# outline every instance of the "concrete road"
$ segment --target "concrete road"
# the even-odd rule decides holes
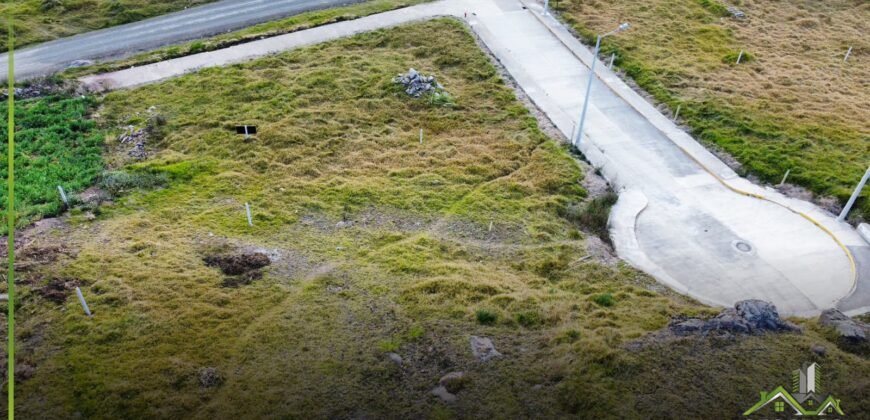
[[[621,194],[610,220],[611,233],[619,256],[674,289],[709,304],[729,306],[742,299],[757,298],[771,301],[785,314],[810,316],[836,305],[847,311],[870,306],[870,270],[866,269],[870,248],[854,229],[810,203],[785,197],[774,190],[760,187],[740,177],[599,62],[584,136],[579,148]],[[110,89],[127,88],[173,77],[204,67],[229,64],[268,54],[371,30],[444,15],[467,17],[469,25],[543,112],[570,138],[582,105],[592,54],[555,20],[540,13],[540,5],[518,0],[444,0],[299,32],[221,50],[81,79],[89,87]]]
[[[360,0],[223,0],[217,2],[133,23],[78,35],[28,47],[16,51],[16,80],[23,80],[54,73],[67,67],[76,60],[93,60],[121,57],[166,45],[214,35],[308,11],[364,1]],[[7,66],[7,53],[0,55],[0,79],[6,80]]]

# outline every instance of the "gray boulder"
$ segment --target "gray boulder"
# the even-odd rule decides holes
[[[858,345],[867,343],[870,332],[870,325],[852,319],[836,309],[829,309],[822,312],[819,319],[820,324],[824,326],[833,328],[842,340],[849,344]]]
[[[747,335],[752,334],[761,334],[767,332],[795,332],[800,331],[798,327],[781,319],[774,305],[768,302],[757,300],[745,300],[736,303],[734,308],[726,308],[715,317],[706,321],[697,318],[681,319],[674,320],[669,326],[670,330],[677,335],[688,335],[700,333],[722,333]]]
[[[472,352],[475,357],[482,362],[485,362],[493,358],[502,356],[502,354],[498,352],[490,339],[486,337],[471,336],[470,341]]]

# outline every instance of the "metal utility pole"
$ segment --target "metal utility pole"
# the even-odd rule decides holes
[[[870,168],[869,166],[861,180],[843,209],[837,220],[843,222],[854,204],[864,187],[870,178]]]
[[[579,147],[580,142],[582,138],[586,115],[589,103],[592,84],[595,77],[595,65],[598,60],[598,56],[600,48],[601,39],[608,36],[627,30],[630,26],[630,24],[626,22],[619,25],[617,29],[602,35],[598,35],[592,58],[592,62],[590,66],[590,70],[584,103],[580,117],[579,128],[576,133],[576,136],[572,143],[575,147]]]

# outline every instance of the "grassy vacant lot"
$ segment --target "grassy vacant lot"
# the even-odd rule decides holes
[[[789,380],[789,372],[811,356],[813,342],[827,345],[825,387],[843,399],[844,410],[866,410],[870,362],[837,349],[811,321],[803,322],[804,334],[724,340],[693,339],[627,350],[626,344],[662,327],[675,315],[709,315],[715,311],[670,293],[633,269],[588,258],[587,238],[566,218],[587,195],[579,183],[584,175],[566,149],[544,135],[461,23],[444,19],[361,35],[225,68],[209,69],[156,85],[107,95],[99,114],[108,131],[130,124],[142,126],[151,111],[166,117],[163,135],[148,145],[156,154],[146,161],[125,166],[114,154],[121,145],[108,141],[113,169],[161,172],[172,180],[165,189],[129,194],[104,207],[95,222],[74,215],[30,244],[21,254],[44,256],[60,245],[51,260],[23,274],[17,355],[28,378],[18,386],[19,415],[25,418],[376,418],[665,417],[680,409],[681,417],[734,417],[756,401],[759,391]],[[262,278],[241,285],[203,262],[210,255],[260,250],[274,259]],[[408,99],[389,79],[410,66],[437,75],[453,100]],[[51,305],[39,289],[49,281],[82,285],[95,315],[85,319],[72,296]],[[442,374],[463,370],[468,376],[453,405],[429,395]],[[489,336],[504,357],[481,363],[471,355],[469,336]],[[257,124],[259,136],[246,142],[231,129],[238,124]],[[252,203],[254,227],[246,225],[243,203]],[[401,366],[388,359],[389,351],[402,356]],[[201,368],[216,368],[204,383]]]
[[[745,20],[734,19],[717,0],[653,0],[640,3],[628,0],[598,1],[560,0],[555,6],[583,37],[594,42],[594,34],[609,31],[623,21],[630,21],[634,27],[628,32],[606,39],[603,50],[608,57],[611,52],[618,52],[617,64],[657,100],[674,110],[682,104],[680,116],[701,139],[726,151],[738,159],[747,171],[769,182],[778,183],[787,169],[791,169],[790,180],[822,195],[834,195],[843,204],[870,162],[870,120],[867,115],[870,104],[870,40],[866,35],[870,29],[870,3],[852,0],[813,1],[809,0],[744,0],[733,2],[748,15]],[[854,217],[870,219],[870,192],[865,192]],[[847,64],[842,60],[850,45],[854,48]],[[745,55],[740,65],[734,64],[741,49]]]
[[[131,22],[183,9],[189,7],[208,3],[215,0],[12,0],[0,4],[0,15],[6,17],[11,15],[15,17],[16,45],[18,46],[51,40],[57,38]],[[5,35],[0,43],[0,50],[5,51],[7,47]]]
[[[93,98],[81,98],[67,99],[56,97],[16,102],[16,190],[17,226],[25,226],[43,217],[56,215],[64,207],[56,187],[62,186],[70,195],[88,188],[103,169],[103,134],[97,130],[94,122],[87,118],[93,105]],[[4,158],[0,164],[2,183],[0,187],[0,206],[5,207],[1,217],[0,235],[7,233],[5,208],[7,197],[6,179],[7,162]],[[5,111],[0,118],[0,154],[7,156],[7,120]]]

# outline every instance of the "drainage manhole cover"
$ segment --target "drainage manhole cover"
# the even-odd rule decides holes
[[[753,251],[753,247],[748,243],[744,241],[740,240],[736,240],[732,242],[732,246],[738,251],[744,253],[750,253]]]

